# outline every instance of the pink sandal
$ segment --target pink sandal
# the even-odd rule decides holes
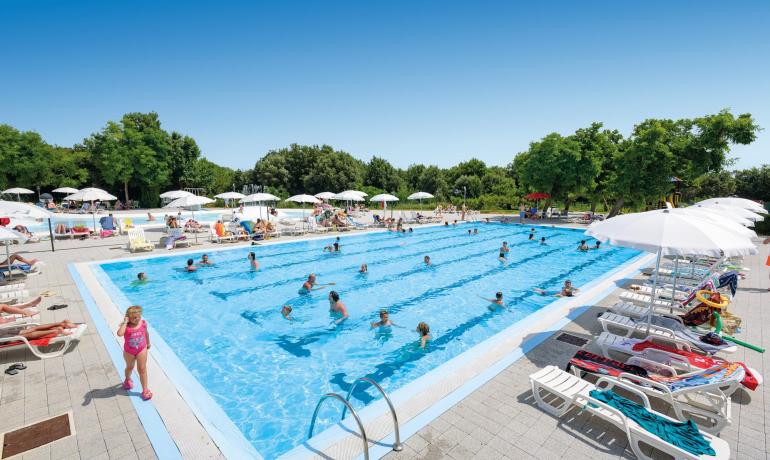
[[[131,390],[133,387],[133,383],[131,379],[129,378],[128,378],[123,382],[122,387],[123,389],[129,391],[127,390]]]
[[[142,399],[146,401],[151,399],[153,397],[153,393],[148,389],[145,389],[142,393],[141,395]]]

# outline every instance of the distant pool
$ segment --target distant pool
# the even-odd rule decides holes
[[[375,233],[341,237],[342,253],[330,254],[321,251],[333,238],[258,247],[248,247],[208,252],[215,265],[190,274],[181,271],[188,254],[104,263],[95,268],[99,280],[122,309],[131,304],[143,305],[147,320],[263,457],[273,459],[304,441],[310,418],[320,395],[329,392],[347,392],[353,380],[364,375],[377,380],[390,393],[554,301],[533,293],[532,288],[557,289],[567,278],[580,287],[640,254],[632,250],[612,246],[583,253],[575,249],[584,235],[578,230],[537,227],[537,237],[547,237],[548,246],[528,240],[529,227],[492,223],[416,229],[413,234]],[[317,273],[319,283],[333,282],[351,316],[339,327],[332,326],[327,297],[330,287],[304,296],[297,292],[309,272]],[[337,422],[340,409],[329,404],[320,414],[316,432]],[[377,320],[380,309],[386,309],[397,326],[387,330],[371,330],[370,323]],[[422,320],[430,325],[432,339],[426,350],[420,349],[415,327]],[[356,407],[371,403],[379,395],[363,388],[352,396]],[[492,310],[482,297],[493,297],[496,291],[502,291],[509,308]],[[257,273],[249,270],[246,254],[254,250],[262,268]],[[506,263],[498,261],[498,250],[503,239],[512,247]],[[286,321],[279,312],[283,304],[293,305],[295,321]],[[138,272],[146,271],[151,281],[141,287],[133,284]],[[369,275],[358,274],[358,268],[364,261],[369,267]],[[427,268],[422,262],[423,255],[430,255],[434,264]],[[468,236],[470,228],[479,228],[479,235]]]

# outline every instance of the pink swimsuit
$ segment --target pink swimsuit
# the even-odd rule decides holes
[[[146,321],[142,320],[138,328],[133,328],[126,326],[124,337],[125,340],[124,345],[124,351],[132,355],[136,356],[144,350],[147,345],[146,339],[147,335],[147,330]]]

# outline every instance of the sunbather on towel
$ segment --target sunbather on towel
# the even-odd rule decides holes
[[[18,253],[12,253],[9,258],[2,262],[0,262],[0,268],[8,269],[9,265],[13,268],[21,268],[23,269],[22,265],[26,265],[30,268],[39,262],[38,260],[33,258],[29,258],[29,259],[19,255]],[[14,264],[19,261],[22,264]]]
[[[29,231],[28,227],[19,224],[12,228],[14,230],[24,235],[28,238],[31,238],[35,236]]]
[[[20,331],[13,328],[4,329],[0,329],[0,338],[19,336],[26,338],[28,340],[32,340],[42,338],[54,334],[59,336],[70,335],[73,333],[69,329],[76,329],[79,324],[66,319],[60,322],[28,327],[20,330]]]
[[[27,307],[12,306],[5,304],[0,304],[0,313],[11,315],[16,314],[26,317],[37,315],[37,311],[25,309]],[[16,321],[16,319],[2,316],[0,316],[0,324],[4,324],[9,323]]]

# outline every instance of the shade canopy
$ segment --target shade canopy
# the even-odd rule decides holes
[[[296,195],[288,198],[284,201],[289,201],[299,203],[320,203],[320,200],[313,196],[304,194],[299,194],[301,195]]]
[[[733,215],[741,217],[750,221],[755,222],[764,220],[764,216],[746,209],[734,206],[712,203],[702,205],[698,204],[691,206],[694,208],[710,208],[726,215]]]
[[[707,255],[717,257],[745,256],[757,253],[757,249],[748,237],[739,235],[712,221],[667,209],[621,215],[593,224],[586,230],[586,234],[602,241],[608,241],[614,245],[632,248],[664,255]]]
[[[407,197],[407,199],[411,200],[415,200],[428,199],[434,198],[434,195],[430,194],[431,193],[424,192],[420,191],[422,192],[417,192],[412,194]]]
[[[749,221],[740,217],[732,218],[728,218],[710,208],[697,208],[689,207],[687,208],[672,208],[672,212],[691,216],[697,218],[705,219],[717,224],[739,235],[751,238],[757,238],[756,232],[748,228],[745,225],[753,224]]]
[[[367,197],[368,195],[368,194],[362,191],[352,190],[347,190],[339,193],[352,193],[358,195],[362,197]]]
[[[31,190],[25,188],[15,187],[17,188],[13,188],[7,189],[2,191],[3,194],[34,194],[35,192]]]
[[[354,191],[345,191],[340,193],[333,196],[332,199],[346,201],[364,201],[364,197]]]
[[[551,198],[551,195],[547,193],[541,192],[535,192],[524,196],[524,198],[529,200],[546,199]]]
[[[225,192],[214,196],[214,198],[225,199],[240,199],[245,197],[245,195],[241,193],[237,192]]]
[[[704,200],[697,203],[703,205],[716,204],[723,205],[734,206],[749,210],[758,213],[766,214],[769,212],[757,202],[745,198],[733,197],[718,197]]]
[[[186,196],[196,196],[192,193],[187,191],[179,190],[171,190],[173,191],[168,191],[163,193],[159,195],[161,197],[159,198],[172,199],[177,199]]]
[[[400,201],[398,200],[400,199],[393,195],[389,194],[379,194],[369,198],[370,203],[371,202],[389,202]]]
[[[253,202],[276,201],[280,201],[280,198],[274,195],[267,193],[256,193],[244,197],[240,200],[242,203]]]
[[[199,206],[215,202],[213,199],[203,196],[197,196],[192,194],[189,196],[184,196],[176,199],[172,201],[164,207],[167,208],[183,208],[195,206]]]
[[[61,187],[53,190],[52,189],[52,193],[56,193],[73,194],[78,192],[79,190],[75,188],[71,187]]]
[[[727,221],[738,224],[745,227],[749,227],[754,226],[754,222],[740,215],[733,213],[720,211],[719,209],[711,207],[695,206],[676,209],[685,209],[691,212],[699,212],[702,218],[704,216],[712,218],[715,217],[722,221]]]
[[[108,201],[116,200],[118,198],[101,189],[97,188],[86,188],[64,198],[65,200],[74,201],[97,201],[95,200]]]
[[[54,217],[53,213],[43,208],[32,204],[10,201],[0,200],[0,215],[17,218],[38,219],[44,219]]]
[[[23,234],[11,229],[4,227],[0,227],[0,242],[7,244],[16,241],[20,243],[26,242],[28,238]]]
[[[331,192],[323,192],[319,193],[314,195],[314,196],[319,199],[322,199],[327,200],[333,198],[335,195],[335,193]]]

